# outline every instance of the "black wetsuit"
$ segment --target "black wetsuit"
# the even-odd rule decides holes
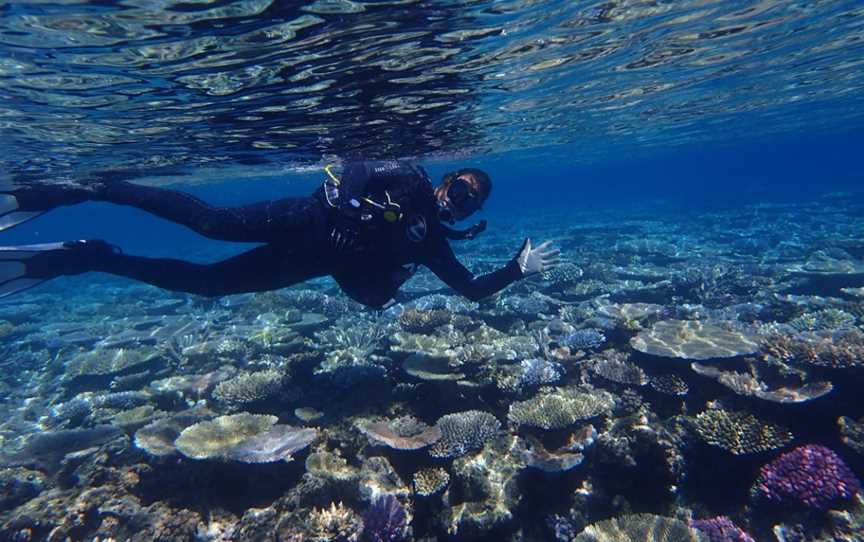
[[[439,220],[431,183],[422,168],[403,162],[356,162],[347,164],[343,173],[340,200],[351,196],[352,187],[359,187],[372,198],[380,198],[386,192],[399,202],[402,217],[391,224],[374,215],[369,221],[348,209],[331,206],[320,188],[310,197],[287,198],[232,208],[217,208],[183,192],[119,182],[107,184],[88,199],[132,206],[185,226],[206,237],[225,241],[265,243],[260,246],[226,260],[211,264],[197,264],[175,259],[159,259],[107,253],[62,265],[54,259],[40,272],[53,275],[100,271],[131,278],[170,290],[213,296],[278,289],[320,276],[332,275],[347,295],[363,304],[377,308],[391,300],[417,264],[427,267],[450,287],[470,299],[477,300],[499,291],[523,276],[515,259],[497,271],[476,277],[457,260],[448,242],[448,230]],[[351,238],[346,246],[336,246],[333,239]],[[40,274],[38,262],[33,261],[32,275]]]

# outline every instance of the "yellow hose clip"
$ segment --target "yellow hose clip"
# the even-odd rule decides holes
[[[337,177],[335,175],[331,170],[331,169],[336,167],[336,164],[329,164],[324,167],[325,172],[328,176],[337,186],[341,184],[341,180]]]
[[[401,205],[391,200],[389,192],[385,191],[386,200],[384,212],[382,214],[383,219],[387,222],[392,223],[399,221],[402,217]]]
[[[389,223],[399,222],[403,215],[400,205],[396,202],[392,201],[389,192],[385,191],[386,202],[382,203],[377,202],[368,197],[362,198],[365,202],[381,211],[381,216],[383,220]]]

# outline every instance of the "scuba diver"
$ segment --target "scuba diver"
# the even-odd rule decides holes
[[[403,161],[360,161],[347,163],[340,177],[327,165],[325,181],[311,196],[279,199],[237,207],[216,208],[184,192],[117,181],[97,181],[87,184],[27,185],[0,192],[0,232],[57,207],[93,200],[131,206],[187,227],[210,239],[264,244],[218,263],[198,264],[175,259],[149,258],[124,254],[119,248],[97,239],[0,248],[0,298],[56,277],[96,271],[127,277],[169,290],[212,296],[272,290],[293,285],[319,276],[331,275],[350,298],[375,309],[392,305],[400,286],[413,275],[419,264],[428,268],[453,290],[474,301],[484,298],[522,278],[557,266],[560,253],[547,242],[535,247],[526,239],[517,254],[501,269],[476,277],[456,259],[448,240],[471,239],[486,228],[485,220],[463,231],[448,227],[478,211],[491,193],[491,180],[482,170],[468,168],[447,174],[436,188],[422,167]]]

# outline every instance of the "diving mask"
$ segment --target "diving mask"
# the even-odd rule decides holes
[[[467,214],[472,213],[480,208],[481,204],[481,198],[479,192],[466,180],[460,177],[452,181],[449,186],[446,193],[448,199],[453,207],[457,208]]]

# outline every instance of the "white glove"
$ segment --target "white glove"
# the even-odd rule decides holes
[[[524,277],[549,270],[555,267],[559,264],[559,258],[560,250],[553,248],[548,248],[552,241],[547,241],[532,249],[530,239],[526,239],[517,258],[517,262]]]

